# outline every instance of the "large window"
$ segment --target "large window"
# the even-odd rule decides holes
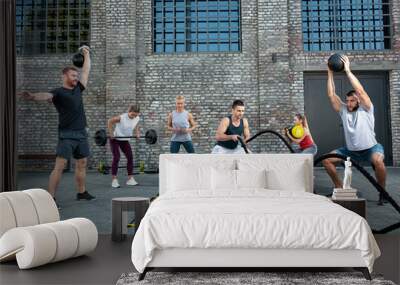
[[[67,53],[76,52],[78,47],[84,44],[89,44],[90,24],[90,0],[16,0],[16,41],[18,54]]]
[[[304,50],[309,51],[350,50],[379,50],[391,48],[391,34],[390,5],[389,0],[302,0],[302,18],[303,40]]]
[[[221,52],[240,51],[240,0],[153,0],[154,7],[153,12],[153,25],[154,44],[153,49],[155,53],[203,52]]]

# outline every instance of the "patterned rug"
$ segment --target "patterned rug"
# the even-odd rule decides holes
[[[316,273],[308,272],[148,272],[144,280],[138,281],[139,273],[132,273],[122,274],[116,284],[119,285],[126,285],[141,284],[139,285],[151,284],[164,285],[162,284],[181,285],[191,284],[234,285],[258,284],[277,285],[295,285],[299,284],[332,285],[356,285],[360,284],[387,285],[396,285],[391,281],[385,280],[380,276],[372,275],[373,281],[366,280],[360,272],[320,272]]]

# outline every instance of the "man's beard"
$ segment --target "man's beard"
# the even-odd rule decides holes
[[[347,109],[350,111],[348,112],[353,112],[358,110],[359,106],[359,104],[358,104],[351,110]]]

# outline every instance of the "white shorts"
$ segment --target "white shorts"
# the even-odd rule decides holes
[[[245,154],[245,152],[243,148],[239,143],[238,146],[234,149],[230,149],[223,147],[219,145],[215,145],[212,151],[212,154]]]

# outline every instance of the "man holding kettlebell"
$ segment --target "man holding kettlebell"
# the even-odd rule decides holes
[[[375,137],[374,126],[375,119],[374,116],[374,107],[367,93],[359,81],[350,70],[350,62],[347,56],[342,55],[341,59],[344,65],[344,70],[353,88],[353,89],[346,94],[346,100],[345,104],[335,92],[335,88],[333,76],[333,72],[328,66],[327,94],[334,110],[339,113],[342,121],[344,131],[346,146],[337,149],[332,152],[352,158],[357,161],[366,161],[371,163],[374,167],[377,180],[380,185],[385,189],[386,171],[384,161],[384,150],[382,145],[378,143]],[[335,164],[341,160],[337,158],[324,159],[323,164],[332,180],[336,188],[342,188],[342,182],[337,176]],[[382,205],[384,200],[382,195],[380,194],[378,205]]]
[[[58,136],[58,144],[56,152],[56,159],[54,168],[50,175],[49,182],[48,191],[54,198],[57,187],[61,179],[63,171],[68,161],[72,156],[76,159],[75,170],[75,178],[77,186],[77,200],[91,200],[95,198],[86,191],[85,185],[87,158],[90,154],[88,139],[88,135],[86,129],[87,122],[83,104],[82,93],[87,87],[91,64],[89,52],[89,48],[85,46],[81,50],[84,58],[84,62],[82,67],[81,78],[79,79],[78,69],[72,66],[63,68],[62,72],[63,86],[55,89],[49,92],[41,92],[37,93],[25,92],[18,94],[26,100],[39,101],[45,101],[53,103],[59,115]]]

